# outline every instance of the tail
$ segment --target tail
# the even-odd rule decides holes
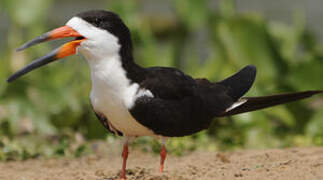
[[[292,93],[280,94],[268,96],[256,97],[246,97],[240,98],[235,104],[237,105],[230,108],[224,113],[217,117],[221,117],[228,116],[253,111],[270,107],[282,104],[303,99],[308,98],[316,94],[320,94],[323,93],[323,91],[317,90],[315,91],[307,91]]]
[[[255,79],[256,75],[256,67],[252,65],[248,65],[235,74],[229,77],[228,78],[216,83],[222,85],[226,87],[228,92],[227,93],[232,99],[234,102],[239,100],[239,98],[243,96],[251,87]]]

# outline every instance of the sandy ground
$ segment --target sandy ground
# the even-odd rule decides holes
[[[159,173],[159,157],[150,153],[146,153],[136,150],[131,152],[128,161],[128,180],[193,180],[200,179],[204,180],[229,179],[235,179],[239,180],[248,179],[257,179],[261,180],[268,179],[280,179],[307,180],[323,179],[323,148],[294,148],[291,149],[253,150],[244,150],[232,152],[219,153],[203,152],[195,152],[179,157],[169,155],[166,161],[166,168],[164,173]],[[120,172],[121,160],[118,152],[114,151],[104,157],[95,155],[74,159],[49,159],[45,160],[39,159],[20,162],[12,162],[0,163],[0,180],[63,180],[67,179],[76,180],[115,180]]]

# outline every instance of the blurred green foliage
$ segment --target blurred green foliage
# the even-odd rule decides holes
[[[144,66],[170,66],[177,67],[194,77],[205,77],[214,81],[220,80],[234,73],[247,64],[254,64],[258,69],[257,80],[247,96],[259,96],[283,92],[316,89],[323,89],[323,47],[316,39],[315,35],[306,29],[304,17],[296,12],[293,24],[268,21],[258,14],[240,14],[236,12],[233,1],[221,1],[218,7],[211,7],[209,0],[175,0],[169,2],[173,11],[168,14],[146,14],[141,11],[140,1],[117,0],[105,2],[105,8],[117,12],[122,18],[131,30],[134,43],[136,62]],[[7,77],[30,61],[48,52],[53,46],[43,44],[18,53],[14,49],[35,36],[64,24],[65,22],[54,23],[49,16],[49,11],[56,3],[51,0],[31,0],[26,3],[21,0],[14,1],[6,0],[0,2],[0,13],[5,20],[1,21],[0,30],[7,36],[1,36],[0,53],[0,159],[15,159],[17,153],[22,159],[46,155],[66,155],[68,150],[77,157],[89,148],[84,142],[75,147],[74,133],[84,134],[85,139],[103,139],[112,134],[107,134],[94,115],[89,105],[90,77],[86,62],[79,56],[69,57],[62,61],[37,70],[10,84],[5,82]],[[175,138],[168,142],[169,149],[177,154],[185,149],[192,150],[199,148],[214,150],[241,147],[254,148],[295,146],[302,145],[323,145],[323,100],[321,96],[307,100],[251,113],[215,120],[210,129],[189,137]],[[153,144],[152,150],[157,151],[160,145],[148,138],[141,138],[135,144]],[[66,21],[71,17],[66,17]]]

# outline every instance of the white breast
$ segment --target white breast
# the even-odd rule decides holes
[[[153,135],[152,131],[140,124],[132,117],[128,110],[128,109],[132,107],[136,98],[142,94],[142,90],[138,91],[139,85],[135,83],[130,84],[130,81],[126,77],[125,72],[121,65],[120,57],[109,58],[109,59],[94,63],[89,62],[91,68],[92,84],[92,88],[90,98],[91,98],[91,102],[95,110],[96,111],[105,115],[111,124],[119,131],[128,136],[138,136]],[[150,93],[144,93],[146,95]]]

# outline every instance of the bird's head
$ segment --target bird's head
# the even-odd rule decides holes
[[[114,56],[131,56],[132,44],[129,30],[117,14],[108,11],[100,10],[93,10],[80,13],[75,16],[68,21],[65,26],[63,26],[48,32],[26,43],[16,50],[20,51],[42,42],[69,37],[75,37],[75,39],[68,42],[44,56],[35,60],[8,78],[8,83],[37,68],[67,56],[73,55],[79,52],[85,56],[88,61],[92,61]]]

